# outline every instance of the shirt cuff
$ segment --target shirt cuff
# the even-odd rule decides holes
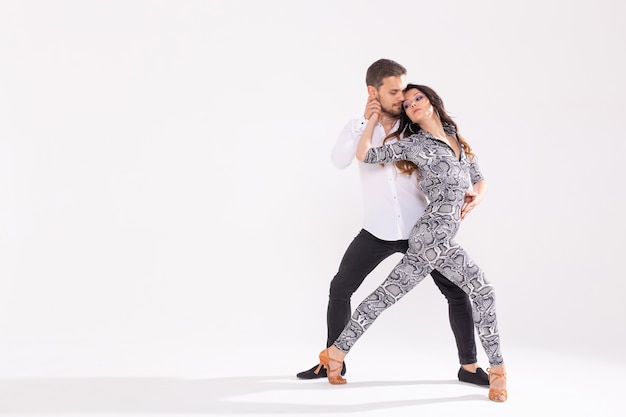
[[[351,128],[352,133],[362,133],[364,130],[368,122],[368,120],[363,117],[358,119],[354,119],[352,125],[352,130]]]

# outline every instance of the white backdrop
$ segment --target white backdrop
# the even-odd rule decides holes
[[[399,2],[349,1],[4,1],[0,2],[0,352],[2,376],[228,373],[232,361],[211,354],[231,355],[253,375],[267,351],[297,357],[297,367],[271,359],[272,370],[289,375],[313,364],[325,341],[325,314],[328,286],[347,245],[360,228],[360,195],[356,166],[340,171],[330,165],[330,149],[346,120],[361,115],[366,98],[365,72],[370,63],[385,56],[407,66],[409,81],[428,85],[438,91],[478,155],[490,187],[487,198],[464,224],[459,239],[495,285],[505,359],[508,348],[543,349],[624,361],[621,350],[626,339],[623,259],[624,145],[624,5],[617,1],[574,2],[557,0],[520,2],[476,1]],[[429,279],[382,317],[358,346],[363,353],[372,344],[448,349],[454,363],[455,353],[444,299]],[[353,298],[357,303],[385,277],[399,256],[382,264]]]

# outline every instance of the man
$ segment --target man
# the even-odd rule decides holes
[[[416,172],[410,175],[403,173],[393,164],[377,165],[358,162],[364,203],[363,227],[346,250],[337,273],[331,281],[327,314],[327,347],[331,345],[348,323],[351,313],[350,299],[369,273],[385,259],[395,253],[405,253],[408,247],[408,237],[412,228],[425,209],[427,201],[419,189]],[[349,166],[355,158],[357,144],[371,114],[377,111],[381,116],[373,135],[373,146],[380,146],[387,135],[397,129],[402,104],[404,100],[403,91],[406,86],[406,69],[396,62],[388,59],[380,59],[369,67],[366,74],[368,98],[363,118],[351,120],[341,132],[331,154],[332,163],[339,169]],[[471,304],[467,295],[437,271],[433,271],[430,275],[448,302],[450,323],[455,337],[461,366],[457,374],[459,381],[488,386],[488,376],[477,364]],[[311,368],[296,375],[301,379],[326,378],[326,370],[323,366],[316,375],[317,364]],[[480,194],[468,193],[462,218],[483,198]],[[346,371],[344,362],[342,376]]]

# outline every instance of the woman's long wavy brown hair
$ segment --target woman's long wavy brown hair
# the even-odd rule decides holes
[[[447,113],[444,106],[443,101],[439,95],[431,88],[424,85],[408,84],[404,90],[405,92],[412,89],[417,89],[427,97],[434,109],[436,114],[442,123],[446,123],[454,126],[457,136],[466,155],[471,159],[475,157],[468,142],[460,135],[457,125]],[[401,135],[417,133],[422,129],[418,124],[412,123],[405,111],[404,106],[402,106],[399,128],[394,132],[390,134],[385,138],[383,143],[392,138],[400,139]],[[417,166],[412,162],[401,160],[403,161],[395,161],[395,164],[402,173],[409,174],[417,170]]]

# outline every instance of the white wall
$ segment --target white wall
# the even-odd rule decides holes
[[[401,2],[347,1],[70,1],[1,1],[0,6],[0,334],[1,373],[12,376],[46,373],[58,375],[105,373],[125,350],[130,373],[176,371],[176,354],[205,361],[206,351],[244,351],[261,346],[311,349],[301,356],[315,355],[324,343],[327,288],[346,246],[361,226],[356,166],[340,172],[330,165],[329,153],[338,132],[348,119],[361,114],[366,98],[365,69],[381,56],[399,61],[409,70],[408,80],[435,87],[479,156],[490,185],[488,197],[464,224],[459,239],[495,284],[505,358],[507,345],[606,355],[617,354],[626,339],[623,258],[624,154],[626,150],[622,125],[626,84],[623,79],[624,5],[616,1],[572,2],[555,0],[518,2],[476,1]],[[443,299],[428,280],[382,318],[367,337],[391,336],[388,343],[431,343],[454,352]],[[356,303],[382,280],[399,257],[382,264],[355,297]],[[141,349],[170,353],[169,362],[141,365]]]

